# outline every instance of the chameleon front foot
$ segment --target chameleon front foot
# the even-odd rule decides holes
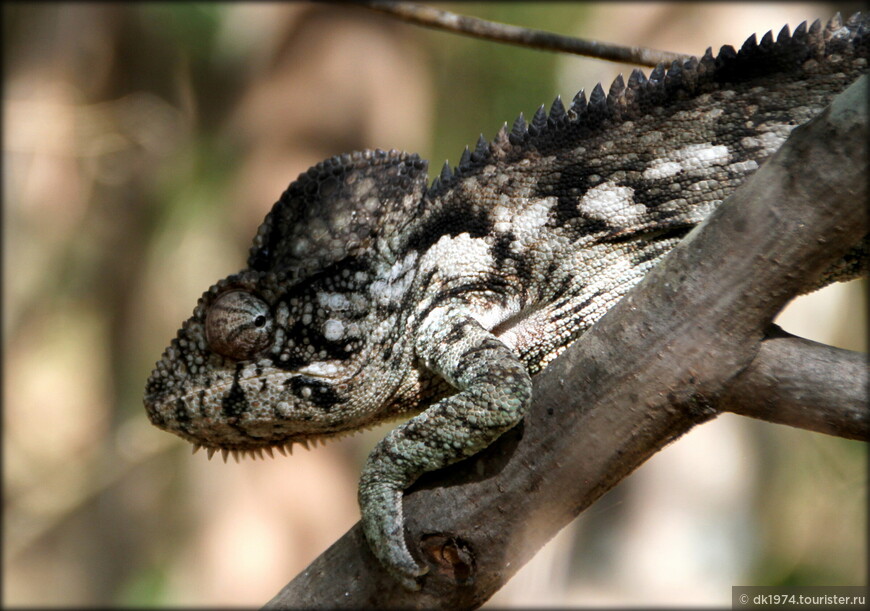
[[[418,578],[428,572],[428,566],[417,564],[406,545],[404,534],[404,523],[402,515],[402,490],[385,483],[374,481],[375,477],[366,477],[365,472],[360,482],[359,497],[362,514],[363,530],[371,550],[386,570],[406,589],[415,591],[421,588]]]

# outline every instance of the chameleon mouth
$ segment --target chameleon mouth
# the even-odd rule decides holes
[[[203,449],[210,460],[219,451],[225,463],[231,455],[237,463],[246,456],[254,460],[275,457],[275,451],[284,456],[291,454],[298,445],[307,450],[320,444],[355,433],[354,425],[337,422],[324,422],[322,428],[305,432],[299,429],[291,413],[285,414],[286,418],[273,428],[262,413],[250,422],[228,418],[220,405],[234,389],[241,393],[241,388],[254,385],[263,380],[263,376],[250,375],[210,386],[207,397],[198,391],[177,395],[171,393],[157,392],[146,395],[144,402],[149,418],[153,424],[178,436],[190,443],[194,454]],[[328,389],[327,384],[335,379],[321,371],[300,370],[293,372],[281,372],[277,386],[286,386],[283,380],[297,378],[307,380],[305,387],[314,389],[308,393],[314,395],[313,401],[317,400],[319,384]],[[259,403],[253,403],[253,413],[268,411]],[[293,410],[293,397],[287,400]],[[300,400],[300,408],[305,406],[304,400]]]
[[[232,447],[210,446],[197,442],[192,442],[192,455],[204,449],[209,460],[219,452],[225,464],[230,456],[238,463],[245,458],[265,460],[267,458],[275,458],[275,451],[285,457],[293,455],[294,446],[301,446],[306,452],[319,444],[324,446],[331,441],[351,436],[373,428],[372,425],[355,429],[320,434],[316,437],[294,438],[253,447]]]
[[[292,455],[294,444],[302,446],[306,451],[311,448],[308,438],[304,440],[292,441],[285,443],[261,446],[253,448],[234,448],[207,446],[192,441],[192,455],[204,449],[207,453],[207,457],[210,461],[216,453],[220,452],[225,464],[231,455],[237,464],[244,458],[249,457],[253,460],[271,458],[275,458],[274,450],[284,456]],[[316,446],[318,440],[312,440]],[[325,444],[326,440],[324,439],[320,441]]]
[[[316,437],[298,437],[251,447],[233,447],[216,445],[212,446],[194,441],[189,441],[192,445],[192,455],[204,449],[210,461],[219,452],[225,464],[231,456],[239,464],[241,460],[249,457],[253,460],[271,458],[275,458],[275,451],[285,457],[293,455],[294,446],[300,446],[307,451],[316,448],[318,444],[324,446],[333,441],[363,433],[373,429],[385,423],[403,420],[409,416],[406,414],[399,413],[380,421],[366,425],[358,425],[354,428],[339,431],[319,433]]]

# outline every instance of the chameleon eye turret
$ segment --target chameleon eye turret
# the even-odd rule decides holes
[[[258,355],[268,348],[272,343],[273,319],[269,306],[259,298],[245,291],[232,290],[219,296],[209,308],[206,315],[205,328],[206,339],[212,350],[223,356],[238,360],[246,360]]]

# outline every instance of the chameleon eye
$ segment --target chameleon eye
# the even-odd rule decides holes
[[[250,359],[265,349],[272,343],[273,319],[268,305],[260,299],[245,291],[235,290],[220,295],[209,309],[206,316],[205,325],[206,339],[211,349],[224,356],[238,360]]]

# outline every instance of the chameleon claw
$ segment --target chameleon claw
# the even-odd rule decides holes
[[[395,579],[405,588],[412,591],[418,591],[422,588],[419,578],[424,575],[429,571],[429,567],[424,565],[419,565],[412,557],[402,541],[401,549],[388,544],[387,554],[387,558],[382,559],[382,563],[390,574]]]
[[[373,468],[371,463],[364,469],[360,483],[359,498],[362,511],[362,524],[364,533],[372,551],[389,574],[408,590],[417,591],[421,586],[416,579],[428,572],[428,567],[417,563],[409,551],[405,541],[402,512],[402,489],[383,481],[377,468]]]
[[[412,575],[402,573],[398,573],[393,570],[389,571],[393,577],[395,579],[406,589],[410,591],[418,591],[422,588],[419,578],[426,574],[428,571],[428,566],[421,569],[418,566],[418,570]]]

